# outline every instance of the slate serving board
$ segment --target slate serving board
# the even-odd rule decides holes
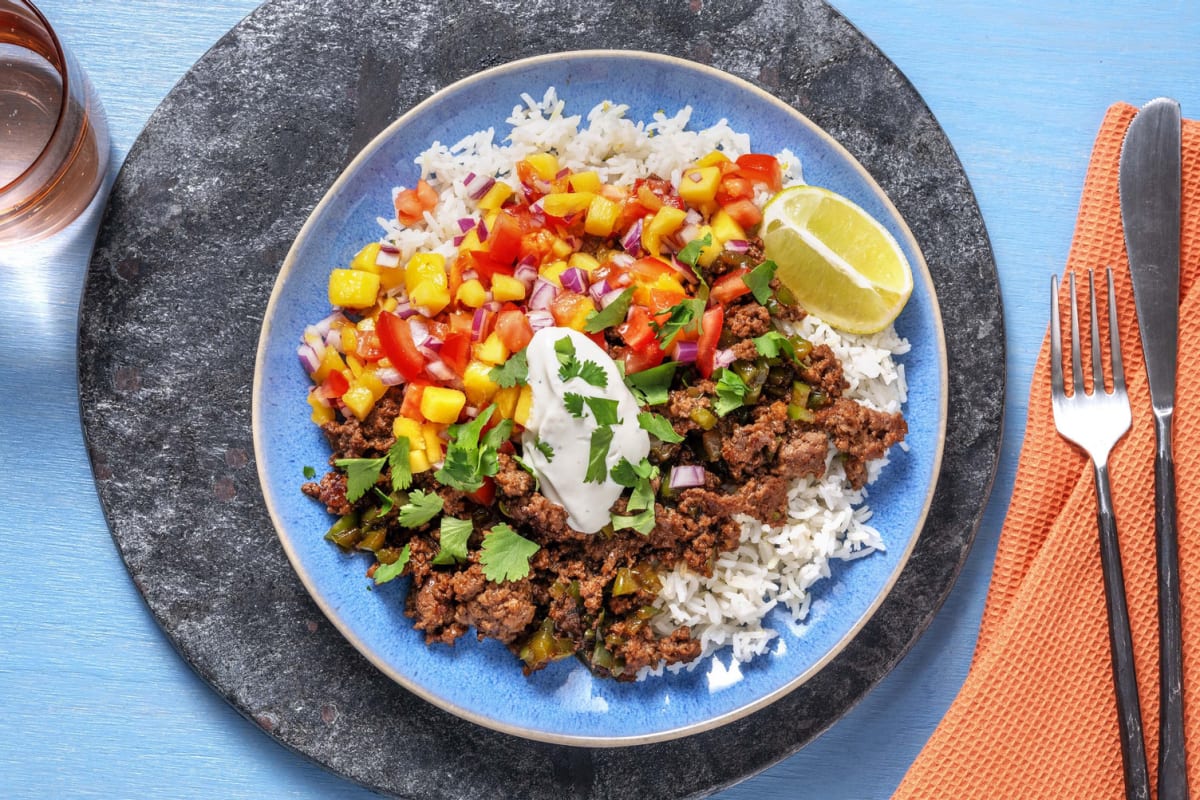
[[[888,672],[919,636],[948,592],[971,543],[991,486],[1000,443],[1005,363],[999,286],[989,244],[971,189],[950,144],[916,91],[864,36],[822,2],[592,2],[537,0],[509,3],[359,0],[272,0],[233,29],[176,85],[135,143],[112,192],[88,276],[80,317],[79,369],[83,420],[99,491],[115,541],[150,609],[185,659],[229,702],[273,737],[351,780],[395,796],[553,798],[701,796],[723,788],[795,752],[845,712]],[[949,416],[943,465],[929,520],[894,591],[856,639],[818,676],[768,708],[711,732],[665,743],[620,749],[571,748],[527,741],[469,724],[420,700],[378,673],[325,620],[290,568],[266,514],[252,458],[250,392],[259,327],[277,270],[307,215],[352,156],[398,114],[454,80],[517,58],[554,51],[605,47],[656,51],[715,66],[757,84],[802,111],[846,146],[889,194],[921,245],[936,286],[946,329],[950,379]]]

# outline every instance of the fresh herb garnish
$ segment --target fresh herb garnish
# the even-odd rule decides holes
[[[433,558],[431,563],[435,565],[448,565],[467,560],[467,542],[474,529],[472,521],[448,516],[443,516],[440,523],[440,547],[437,555]]]
[[[679,363],[675,361],[668,361],[658,366],[625,376],[625,382],[627,386],[641,405],[660,405],[666,403],[669,398],[669,390]]]
[[[655,514],[652,507],[633,515],[622,515],[614,514],[610,516],[614,530],[632,529],[647,537],[655,527]]]
[[[339,459],[335,461],[335,465],[344,469],[347,477],[346,498],[348,502],[356,502],[375,485],[385,465],[389,465],[392,473],[391,482],[395,490],[407,489],[411,482],[411,472],[409,464],[408,443],[407,437],[396,441],[385,456],[371,459],[365,458]]]
[[[766,358],[776,358],[782,353],[786,354],[788,358],[794,360],[796,354],[794,345],[787,337],[777,331],[772,330],[752,340],[759,354]]]
[[[539,439],[535,442],[535,446],[545,457],[549,461],[553,460],[555,452],[551,445],[543,440]]]
[[[303,475],[305,478],[310,480],[316,477],[316,472],[315,468],[309,465],[303,466]]]
[[[682,442],[684,438],[676,432],[668,419],[658,414],[651,412],[640,412],[637,417],[640,427],[664,442],[675,443]]]
[[[607,374],[601,366],[594,361],[586,360],[580,361],[576,356],[576,350],[574,344],[569,337],[563,337],[555,343],[554,348],[560,365],[559,374],[560,379],[565,382],[577,376],[587,383],[598,388],[606,388],[608,380]]]
[[[642,512],[632,516],[612,515],[611,519],[615,530],[631,527],[646,536],[653,528],[655,523],[654,508],[655,495],[652,482],[660,473],[659,468],[644,458],[635,465],[623,457],[611,471],[611,476],[617,484],[633,489],[626,507],[630,512]]]
[[[376,585],[382,584],[388,582],[401,575],[410,558],[411,552],[410,545],[406,544],[402,549],[397,559],[390,564],[385,564],[381,562],[373,574],[373,580]]]
[[[528,377],[527,351],[523,349],[511,355],[503,365],[493,367],[488,374],[490,379],[501,388],[509,388],[525,383]]]
[[[472,422],[450,425],[447,430],[448,441],[443,465],[435,474],[435,478],[444,485],[469,493],[477,490],[483,485],[485,477],[495,475],[499,470],[497,449],[511,434],[513,423],[511,419],[505,419],[481,436],[482,430],[498,408],[494,403],[482,410]]]
[[[765,305],[771,298],[771,292],[770,283],[774,276],[777,266],[773,261],[765,260],[741,278],[746,286],[750,288],[753,295],[758,302]]]
[[[584,400],[591,411],[598,425],[603,426],[621,424],[617,414],[619,402],[614,399],[590,396],[585,396]]]
[[[611,426],[603,425],[593,430],[591,434],[588,462],[584,478],[584,483],[603,483],[606,479],[608,472],[606,461],[613,437],[613,430]]]
[[[749,388],[742,378],[734,372],[726,368],[720,368],[713,373],[716,383],[717,398],[713,405],[713,410],[721,417],[744,405]]]
[[[381,517],[389,513],[394,506],[395,501],[392,496],[386,494],[377,486],[373,488],[374,493],[380,500],[379,514]]]
[[[623,291],[605,308],[597,312],[592,313],[585,322],[584,331],[588,333],[596,333],[624,322],[631,304],[634,292],[634,287],[630,286]]]
[[[712,243],[712,238],[711,234],[706,234],[703,238],[693,240],[687,243],[676,255],[676,259],[694,269],[704,248],[709,247]]]
[[[563,396],[564,407],[574,418],[583,418],[584,396],[578,393],[570,392],[566,392]]]
[[[398,517],[399,523],[406,527],[417,527],[424,524],[442,512],[444,504],[442,497],[434,493],[417,490],[409,495],[407,502],[400,507]]]
[[[689,328],[701,318],[705,309],[706,301],[698,297],[684,300],[668,309],[668,317],[662,324],[652,319],[649,324],[654,331],[663,349],[668,349],[678,333]]]
[[[493,582],[516,581],[528,575],[530,569],[529,560],[540,548],[538,544],[519,535],[508,524],[500,523],[493,527],[489,533],[484,536],[479,561],[485,578]]]

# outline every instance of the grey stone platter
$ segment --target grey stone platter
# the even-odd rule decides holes
[[[975,534],[994,474],[1000,444],[1005,362],[999,285],[987,235],[968,181],[947,138],[911,84],[861,33],[819,0],[753,2],[530,0],[502,4],[457,0],[271,0],[222,38],[171,91],[134,145],[112,192],[89,272],[80,319],[79,368],[83,420],[100,495],[115,542],[151,611],[186,661],[226,700],[275,739],[353,781],[394,796],[548,798],[703,796],[734,783],[794,753],[848,710],[905,655],[949,592]],[[660,744],[614,749],[571,748],[528,741],[475,726],[427,704],[381,675],[344,640],[311,601],[282,551],[264,506],[253,461],[250,402],[257,336],[277,271],[306,217],[354,154],[399,114],[454,80],[517,58],[555,51],[606,47],[654,51],[702,62],[745,78],[796,107],[844,144],[887,191],[923,247],[944,315],[950,374],[949,418],[943,465],[929,520],[894,591],[853,642],[819,675],[768,708],[716,730]]]

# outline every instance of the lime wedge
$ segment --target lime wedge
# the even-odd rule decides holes
[[[896,319],[912,292],[911,267],[894,237],[876,220],[849,199],[823,188],[805,185],[787,188],[775,195],[765,207],[760,232],[767,258],[778,264],[776,275],[805,309],[836,328],[851,333],[873,333],[884,329]]]

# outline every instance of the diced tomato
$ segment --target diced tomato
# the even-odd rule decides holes
[[[718,204],[725,208],[732,203],[742,200],[751,200],[754,196],[753,182],[735,172],[731,172],[723,177],[720,184],[715,198]]]
[[[335,369],[330,371],[327,377],[320,386],[320,390],[324,397],[328,399],[342,396],[349,388],[349,382],[344,373],[340,370]]]
[[[676,274],[673,268],[661,260],[653,257],[645,257],[635,261],[628,269],[635,281],[648,285],[656,282],[659,277],[666,275],[672,275]]]
[[[501,341],[510,353],[515,353],[527,346],[533,335],[532,328],[525,314],[519,310],[514,308],[503,310],[496,316],[495,331]]]
[[[460,376],[464,374],[471,357],[471,337],[469,331],[465,333],[457,332],[448,334],[443,342],[439,355],[444,362]]]
[[[420,410],[421,399],[425,388],[430,385],[427,380],[411,381],[405,386],[400,414],[402,416],[418,420],[425,420]]]
[[[465,254],[471,267],[479,274],[480,278],[489,283],[493,275],[497,273],[512,275],[515,269],[512,262],[505,262],[494,258],[489,251],[469,251]]]
[[[724,211],[745,230],[749,230],[760,223],[762,219],[762,214],[759,208],[749,199],[739,199],[723,206]]]
[[[468,311],[462,311],[449,314],[448,321],[449,329],[450,333],[465,333],[469,335],[471,331],[473,319],[473,314]]]
[[[696,364],[703,378],[710,378],[714,369],[714,359],[724,320],[724,306],[716,305],[707,309],[702,318],[697,353]]]
[[[710,302],[725,305],[733,300],[752,291],[742,278],[750,271],[745,267],[741,267],[727,273],[717,280],[710,290]]]
[[[641,352],[653,346],[657,350],[656,333],[650,325],[651,317],[646,308],[639,306],[633,306],[630,310],[626,322],[621,324],[617,330],[631,350]]]
[[[566,326],[580,314],[580,307],[586,302],[590,302],[590,298],[584,294],[567,291],[563,291],[558,294],[551,303],[551,312],[557,325]]]
[[[405,225],[412,225],[421,220],[425,211],[431,211],[436,207],[438,198],[437,192],[424,180],[420,179],[415,188],[403,190],[397,194],[394,203],[398,221]]]
[[[660,178],[651,177],[635,180],[632,191],[635,196],[641,194],[643,189],[649,190],[658,200],[661,205],[665,205],[684,210],[684,203],[675,190],[670,180]],[[643,200],[642,205],[647,205]]]
[[[373,332],[368,332],[358,331],[357,338],[356,353],[357,357],[364,361],[372,362],[380,360],[384,355],[378,335]]]
[[[631,349],[624,356],[625,374],[633,374],[657,366],[663,362],[666,354],[656,345],[645,349],[642,353]]]
[[[488,475],[483,478],[483,485],[475,491],[466,494],[467,498],[482,506],[491,506],[495,500],[496,486],[494,479]]]
[[[395,368],[399,371],[406,381],[412,381],[423,373],[425,361],[423,355],[416,347],[407,321],[391,313],[384,311],[379,314],[376,324],[376,328],[384,353]]]
[[[648,310],[655,316],[667,311],[674,306],[685,300],[687,296],[683,293],[667,290],[653,289],[648,292],[649,298]]]
[[[521,239],[519,257],[523,259],[532,256],[537,263],[544,263],[552,252],[556,238],[552,231],[544,229],[536,229],[524,234]]]
[[[777,192],[782,188],[782,171],[778,161],[773,155],[752,153],[740,156],[736,161],[739,173],[753,183],[758,182],[764,183],[770,191]]]
[[[520,255],[522,238],[524,231],[520,221],[514,215],[502,210],[497,216],[490,229],[487,240],[488,250],[494,260],[503,264],[513,264]]]

